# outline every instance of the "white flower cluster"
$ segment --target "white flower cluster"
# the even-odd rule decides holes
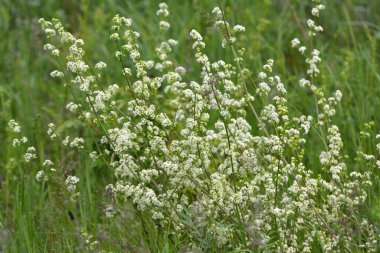
[[[298,47],[300,44],[300,40],[298,38],[294,38],[291,42],[292,47],[295,48],[293,47]]]
[[[245,27],[244,27],[241,25],[238,25],[234,26],[233,30],[236,32],[245,32]]]
[[[35,177],[37,182],[44,182],[49,180],[49,178],[58,170],[54,167],[54,163],[50,160],[46,159],[42,164],[42,169],[38,171]]]
[[[23,137],[20,139],[17,138],[13,139],[12,143],[13,147],[16,147],[21,145],[22,144],[27,143],[28,140],[27,137]]]
[[[307,21],[307,25],[309,29],[309,35],[314,36],[316,36],[317,33],[322,32],[323,32],[323,27],[319,25],[317,25],[315,20],[311,19],[308,19]],[[321,11],[325,9],[325,6],[322,4],[320,4],[320,0],[312,0],[316,5],[312,8],[311,13],[315,18],[319,17]]]
[[[24,155],[24,161],[27,163],[31,162],[33,159],[37,159],[36,150],[34,147],[28,147],[25,154]]]
[[[8,122],[8,126],[12,132],[16,133],[20,133],[21,132],[21,128],[19,124],[13,119]]]
[[[66,188],[70,195],[70,197],[71,201],[75,201],[75,199],[79,196],[79,192],[77,190],[77,185],[80,180],[78,177],[74,176],[68,176],[65,181]]]
[[[320,72],[320,71],[317,66],[317,64],[321,62],[321,58],[319,57],[320,53],[318,50],[314,49],[311,54],[311,58],[306,59],[306,61],[309,65],[309,69],[307,70],[307,74],[311,76],[317,76]]]
[[[64,77],[64,73],[60,71],[56,70],[55,70],[51,72],[50,75],[51,77],[56,78],[62,78]]]
[[[71,141],[69,136],[66,136],[62,143],[65,146],[69,146],[67,147],[74,148],[83,149],[84,147],[84,139],[80,137],[76,137],[72,140]]]
[[[17,149],[18,149],[23,153],[22,158],[22,160],[26,163],[30,163],[34,160],[37,159],[36,148],[32,146],[27,147],[28,138],[24,136],[20,136],[21,134],[21,128],[18,122],[17,122],[13,119],[12,119],[8,122],[8,126],[11,131],[15,136],[13,136],[12,142],[12,146]]]
[[[170,26],[170,24],[167,20],[167,18],[169,15],[168,5],[165,3],[160,3],[159,6],[159,10],[155,14],[163,19],[159,21],[159,26],[160,30],[165,31],[169,30]]]
[[[160,3],[159,6],[159,10],[157,10],[156,15],[158,16],[162,16],[166,17],[169,16],[168,5],[165,3]]]
[[[107,64],[103,62],[99,61],[101,62],[99,62],[95,64],[95,68],[101,70],[99,69],[103,69],[107,67]]]
[[[56,131],[55,133],[56,129],[56,125],[53,123],[49,123],[48,126],[47,134],[51,140],[55,139],[57,136]]]
[[[325,9],[325,6],[321,4],[316,5],[315,7],[313,7],[311,12],[313,16],[314,16],[318,17],[320,13],[320,11]]]
[[[109,166],[115,170],[116,181],[109,187],[121,203],[129,203],[140,212],[149,214],[155,226],[164,228],[187,244],[205,247],[204,239],[212,240],[222,250],[245,248],[271,252],[314,252],[321,249],[325,252],[341,252],[360,243],[368,251],[374,251],[377,242],[373,227],[366,219],[359,216],[358,211],[366,199],[366,187],[370,186],[370,173],[360,173],[346,164],[343,153],[343,143],[337,126],[331,124],[336,106],[343,96],[339,90],[329,99],[314,83],[320,71],[316,65],[321,63],[320,52],[313,48],[310,57],[305,57],[309,68],[305,72],[311,78],[299,80],[300,86],[310,89],[316,97],[317,105],[316,123],[311,115],[297,115],[289,110],[287,103],[287,90],[280,77],[275,74],[274,60],[267,60],[258,76],[259,82],[256,91],[263,104],[259,106],[253,105],[254,99],[246,86],[251,72],[243,66],[244,49],[237,49],[237,34],[246,30],[243,26],[237,25],[232,28],[224,19],[222,10],[216,6],[212,12],[216,18],[215,25],[224,37],[222,44],[233,51],[234,60],[231,64],[222,60],[211,61],[206,53],[206,44],[201,34],[194,29],[189,32],[196,62],[200,65],[201,73],[188,75],[186,69],[172,59],[171,53],[177,41],[170,39],[160,42],[156,49],[158,60],[144,60],[138,42],[140,34],[131,28],[132,20],[116,15],[113,19],[111,40],[115,41],[117,47],[116,60],[120,62],[124,83],[103,88],[84,59],[83,42],[65,31],[59,21],[41,21],[43,29],[50,29],[48,38],[57,36],[70,51],[65,60],[72,84],[69,88],[84,95],[84,102],[77,99],[68,105],[68,109],[79,114],[78,118],[102,134],[96,143],[98,150],[90,153],[90,158],[109,157]],[[309,135],[314,130],[319,134],[326,149],[318,151],[321,165],[310,164],[304,157]],[[161,3],[157,14],[162,19],[160,26],[162,30],[168,29],[168,5]],[[84,139],[66,137],[62,142],[65,146],[84,148]],[[70,193],[75,196],[78,177],[68,176],[65,183]],[[296,39],[290,44],[304,54],[307,48],[302,48],[300,40]],[[129,97],[122,101],[116,99],[120,90],[127,91]],[[106,207],[105,212],[108,217],[114,217],[113,209]],[[314,32],[321,29],[310,25],[310,30]],[[326,138],[321,125],[326,125]],[[96,69],[105,67],[98,63]]]
[[[39,170],[41,171],[38,171],[35,177],[37,182],[46,181],[48,180],[48,177],[46,176],[44,171],[43,170]]]

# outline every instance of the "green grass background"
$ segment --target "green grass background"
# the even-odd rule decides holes
[[[108,197],[104,192],[105,185],[113,182],[113,172],[100,164],[90,161],[86,154],[67,152],[57,143],[48,142],[45,134],[47,123],[53,122],[60,126],[59,132],[73,136],[91,136],[88,129],[63,108],[70,98],[62,83],[49,77],[49,73],[57,67],[56,62],[43,50],[44,38],[38,23],[39,18],[59,18],[69,31],[76,36],[84,39],[87,55],[92,63],[102,60],[108,63],[109,71],[104,78],[107,84],[122,82],[114,57],[115,46],[109,39],[112,16],[118,13],[133,18],[135,27],[141,34],[142,55],[146,58],[152,58],[156,44],[164,38],[157,28],[158,19],[155,14],[159,1],[151,0],[69,0],[65,1],[41,0],[0,0],[0,9],[0,252],[88,252],[80,235],[81,230],[89,231],[100,243],[98,249],[116,252],[135,252],[144,251],[144,245],[138,245],[142,235],[138,227],[134,228],[133,214],[114,220],[105,219],[102,210]],[[350,169],[366,170],[365,164],[353,164],[356,151],[374,152],[375,137],[359,139],[365,122],[374,121],[373,133],[378,133],[380,128],[380,75],[379,62],[380,18],[380,0],[331,0],[326,2],[326,9],[319,19],[325,30],[314,45],[321,50],[322,63],[321,70],[322,74],[317,83],[328,94],[339,88],[342,92],[343,98],[334,121],[340,128]],[[305,65],[302,59],[290,46],[290,39],[301,36],[286,0],[224,0],[223,4],[230,24],[243,24],[247,29],[241,39],[240,45],[246,48],[246,64],[256,75],[265,61],[270,58],[275,59],[275,72],[279,74],[286,85],[291,106],[295,111],[314,114],[315,106],[311,95],[298,87],[298,79],[304,75]],[[188,33],[194,27],[205,37],[210,60],[224,59],[231,60],[232,54],[220,47],[221,38],[211,27],[209,13],[219,3],[215,0],[169,0],[171,28],[168,35],[180,42],[174,52],[176,63],[183,65],[198,77]],[[10,145],[13,137],[7,130],[7,122],[13,118],[20,122],[24,134],[37,149],[40,161],[46,159],[59,160],[67,173],[73,173],[80,177],[81,200],[78,205],[68,202],[59,183],[41,185],[36,182],[34,177],[39,168],[32,165],[26,166],[18,160],[19,156]],[[380,221],[380,202],[379,171],[374,171],[374,184],[362,215],[369,215],[377,225]],[[308,166],[318,168],[318,153],[324,148],[315,135],[309,142],[306,157]],[[310,14],[310,2],[302,0],[289,0],[303,25]],[[176,252],[169,242],[161,241],[156,243],[157,252]],[[157,236],[152,228],[152,238]],[[127,233],[132,229],[136,234]],[[93,144],[87,143],[89,150]]]

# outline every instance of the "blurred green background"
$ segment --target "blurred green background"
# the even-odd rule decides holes
[[[64,86],[60,81],[50,78],[49,73],[57,68],[56,62],[43,50],[44,38],[38,23],[40,16],[46,19],[57,18],[77,37],[84,39],[87,56],[93,64],[100,60],[107,63],[110,71],[106,73],[105,80],[108,84],[121,82],[114,58],[115,46],[109,39],[112,16],[118,13],[134,19],[134,28],[141,33],[142,56],[147,59],[154,57],[155,47],[163,38],[158,28],[158,18],[155,14],[160,1],[146,0],[69,0],[63,1],[43,0],[1,0],[0,5],[0,226],[0,252],[85,252],[84,243],[80,236],[80,229],[90,232],[101,242],[100,248],[117,252],[144,250],[132,244],[129,235],[125,235],[124,224],[105,220],[101,213],[104,202],[104,186],[112,182],[112,171],[90,161],[86,155],[64,153],[59,146],[48,143],[44,131],[49,122],[60,123],[62,132],[82,136],[89,135],[88,130],[74,119],[73,115],[64,110],[65,105],[70,99]],[[320,69],[322,74],[317,83],[328,94],[339,88],[343,94],[334,123],[340,127],[348,159],[353,161],[356,151],[374,152],[375,138],[359,138],[365,122],[375,121],[373,133],[378,133],[380,128],[380,82],[379,59],[380,25],[380,0],[325,0],[326,8],[319,19],[325,30],[314,44],[320,49],[323,62]],[[301,38],[301,31],[294,21],[298,18],[304,26],[311,10],[310,0],[223,0],[227,19],[233,24],[241,24],[247,28],[238,45],[246,48],[246,65],[256,75],[265,61],[270,58],[275,59],[275,72],[283,79],[289,93],[289,102],[294,111],[313,114],[315,106],[310,94],[298,87],[298,80],[306,74],[304,60],[290,46],[290,40],[296,37]],[[169,0],[170,22],[169,38],[177,39],[179,43],[174,52],[174,58],[198,78],[196,66],[188,34],[195,27],[205,38],[208,53],[211,60],[224,59],[231,60],[231,53],[220,47],[221,38],[212,28],[209,15],[213,7],[219,5],[217,0]],[[20,165],[10,144],[12,138],[6,130],[7,122],[13,118],[20,122],[24,133],[37,148],[41,159],[54,157],[79,175],[84,201],[78,206],[64,202],[59,185],[39,186],[33,177],[39,168],[31,166],[26,168]],[[379,222],[380,214],[379,170],[374,173],[374,186],[369,198],[367,211],[375,222]],[[315,136],[310,142],[306,157],[310,166],[317,165],[320,144]],[[360,165],[354,169],[366,170],[365,165]],[[130,226],[129,218],[125,217],[126,226]]]

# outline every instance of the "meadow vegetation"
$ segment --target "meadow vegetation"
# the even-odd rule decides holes
[[[0,56],[0,144],[0,252],[378,252],[380,215],[380,100],[379,47],[380,29],[379,0],[310,0],[168,1],[164,3],[152,0],[136,1],[5,1],[0,2]]]

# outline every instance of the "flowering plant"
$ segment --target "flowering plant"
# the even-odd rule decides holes
[[[316,19],[325,7],[317,0],[313,0],[312,19],[307,20],[308,41],[292,40],[291,44],[305,60],[307,68],[299,81],[300,87],[311,92],[316,102],[316,115],[298,115],[288,107],[286,86],[274,71],[275,62],[270,58],[258,73],[245,67],[245,49],[238,47],[239,36],[246,31],[245,27],[228,23],[221,6],[212,10],[214,28],[222,35],[221,46],[232,52],[235,59],[231,63],[221,60],[211,61],[205,52],[206,43],[199,31],[191,30],[189,34],[196,62],[201,68],[200,73],[193,73],[177,63],[171,53],[178,43],[175,39],[163,40],[155,49],[155,59],[144,59],[139,46],[140,34],[134,30],[132,20],[118,15],[113,18],[111,39],[116,45],[115,59],[120,65],[120,72],[124,79],[123,83],[105,85],[101,73],[108,70],[105,61],[90,65],[83,48],[84,42],[65,30],[59,20],[40,20],[41,26],[50,42],[43,47],[57,58],[61,68],[50,73],[52,77],[63,80],[73,99],[67,106],[87,126],[102,133],[89,155],[94,160],[98,159],[114,170],[115,180],[106,188],[114,194],[114,203],[105,208],[106,216],[116,218],[126,203],[137,213],[149,249],[154,250],[151,234],[146,229],[149,224],[179,247],[187,247],[191,250],[199,249],[203,251],[235,249],[271,252],[341,252],[353,249],[374,252],[378,249],[378,237],[375,226],[359,213],[372,183],[370,170],[361,172],[349,167],[343,154],[343,144],[338,127],[334,123],[335,108],[343,97],[339,90],[329,97],[318,85],[322,54],[310,43],[323,29]],[[320,165],[308,163],[304,156],[309,134],[317,134],[325,148],[318,154]],[[52,139],[59,139],[63,145],[76,150],[83,150],[86,140],[80,137],[59,137],[54,124],[49,124],[47,134]],[[162,2],[156,14],[160,17],[159,28],[163,34],[170,29],[169,8]],[[64,183],[72,201],[81,201],[76,185],[80,179],[73,175],[67,175]],[[46,160],[36,176],[37,181],[48,182],[49,176],[57,172],[52,161]],[[358,158],[367,161],[369,167],[380,166],[374,155],[360,153]],[[25,163],[37,157],[34,147],[25,147]],[[15,134],[20,134],[21,128],[14,120],[8,124]],[[27,143],[26,137],[17,137],[13,142],[16,147]],[[94,247],[98,243],[87,241]]]

